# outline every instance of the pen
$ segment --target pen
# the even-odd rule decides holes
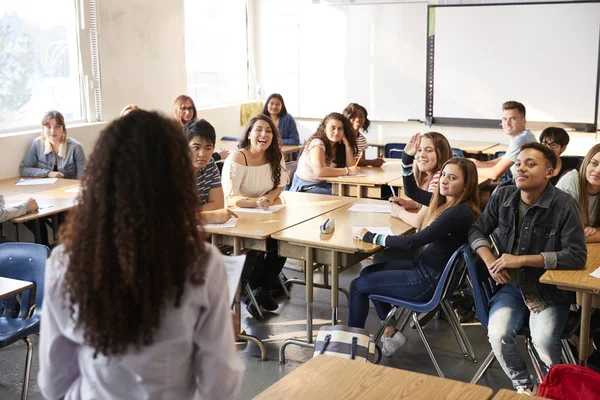
[[[394,198],[397,197],[393,187],[392,185],[389,185],[390,188],[393,196]]]

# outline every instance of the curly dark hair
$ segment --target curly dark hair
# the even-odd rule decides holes
[[[279,186],[281,179],[281,161],[283,156],[281,150],[282,141],[279,132],[277,128],[269,116],[263,114],[259,114],[251,119],[246,127],[242,136],[239,141],[238,148],[249,150],[251,144],[250,142],[249,135],[257,121],[261,120],[267,122],[272,130],[273,136],[271,144],[266,151],[266,158],[271,166],[273,186],[273,190]]]
[[[272,93],[267,99],[263,107],[262,114],[269,116],[268,107],[269,102],[273,99],[278,99],[281,103],[281,108],[280,112],[278,116],[280,118],[284,116],[288,113],[282,95],[278,93]]]
[[[77,207],[71,212],[61,230],[65,251],[69,258],[65,276],[64,296],[77,327],[83,330],[85,343],[96,350],[94,356],[99,353],[107,356],[123,354],[132,346],[137,350],[152,343],[154,336],[161,324],[161,311],[170,303],[179,308],[186,281],[199,286],[205,283],[206,263],[201,259],[207,250],[195,214],[198,204],[187,143],[177,123],[155,112],[136,110],[113,121],[102,131],[88,162]]]
[[[326,135],[326,125],[329,120],[336,120],[342,122],[345,136],[353,150],[355,157],[358,155],[358,148],[351,124],[345,116],[337,112],[333,112],[325,116],[317,128],[316,132],[307,139],[302,151],[306,151],[309,147],[310,143],[315,139],[321,139],[325,145],[325,158],[326,164],[330,164],[333,161],[337,166],[342,167],[346,166],[345,153],[345,146],[341,143],[338,144],[338,149],[335,160],[332,159],[332,151],[330,146],[328,145],[330,142]]]
[[[365,120],[362,129],[367,132],[371,122],[368,118],[368,113],[366,108],[356,103],[351,103],[346,106],[342,113],[345,117],[349,119],[356,117],[359,110],[363,112]]]

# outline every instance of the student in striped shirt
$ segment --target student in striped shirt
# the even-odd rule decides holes
[[[230,219],[232,214],[229,210],[224,208],[224,198],[219,171],[215,162],[211,157],[213,153],[216,137],[215,128],[207,121],[203,119],[185,125],[193,168],[196,178],[196,186],[200,207],[200,216],[205,223],[223,223]]]
[[[350,121],[356,140],[356,144],[358,148],[358,154],[361,158],[358,164],[360,166],[366,166],[381,167],[385,161],[381,158],[371,159],[366,159],[366,150],[368,146],[367,140],[363,133],[367,132],[370,125],[370,120],[367,118],[368,116],[367,110],[362,106],[356,103],[350,103],[343,111],[343,115]]]

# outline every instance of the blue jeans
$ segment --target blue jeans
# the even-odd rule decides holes
[[[560,363],[561,359],[561,336],[569,316],[569,305],[554,306],[537,313],[531,313],[524,302],[521,290],[516,286],[509,284],[504,284],[490,301],[490,311],[488,327],[488,337],[493,351],[504,371],[512,381],[514,387],[520,386],[527,387],[533,386],[524,361],[519,352],[518,345],[515,338],[518,332],[528,323],[533,344],[541,362],[541,368],[544,375],[553,364]]]
[[[353,280],[350,286],[350,305],[348,325],[352,327],[364,328],[369,310],[369,295],[375,294],[407,300],[425,302],[431,299],[439,281],[440,273],[428,267],[419,261],[400,260],[380,263],[372,265],[362,270],[359,277]],[[380,319],[384,320],[392,307],[388,303],[373,302],[377,313]]]
[[[310,193],[331,195],[332,191],[331,184],[324,181],[320,181],[314,182],[306,181],[300,178],[295,174],[289,191]]]

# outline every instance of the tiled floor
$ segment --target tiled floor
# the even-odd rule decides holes
[[[239,345],[239,354],[246,364],[246,373],[239,399],[250,399],[307,360],[312,356],[312,350],[289,345],[286,352],[287,363],[281,366],[278,361],[279,344],[285,339],[296,337],[300,339],[305,338],[305,319],[304,286],[295,285],[292,289],[292,298],[281,302],[280,308],[274,313],[269,313],[263,321],[255,321],[243,309],[242,324],[248,332],[264,340],[268,349],[268,362],[259,362],[260,351],[255,344]],[[442,320],[432,320],[424,330],[442,369],[448,378],[468,382],[481,364],[474,363],[463,356],[448,324]],[[25,344],[18,343],[0,351],[0,400],[20,399],[20,394],[25,355]],[[436,372],[417,332],[409,327],[405,331],[410,341],[391,357],[384,357],[382,364],[393,367],[434,375]],[[315,289],[314,320],[315,333],[321,325],[330,323],[331,315],[329,290]],[[463,326],[480,361],[484,360],[490,350],[485,331],[479,324]],[[496,362],[478,383],[497,390],[511,387],[510,382]],[[33,358],[29,399],[43,399],[37,386],[36,378],[38,370],[37,344],[38,340],[37,335],[33,340],[35,354]],[[357,276],[361,267],[370,263],[366,262],[340,274],[340,286],[348,288],[350,281]],[[341,294],[339,316],[341,321],[346,322],[348,309],[346,299]],[[373,310],[369,316],[367,328],[374,333],[380,324]],[[288,277],[294,276],[301,277],[298,272],[286,270]],[[293,266],[294,262],[288,262]]]

